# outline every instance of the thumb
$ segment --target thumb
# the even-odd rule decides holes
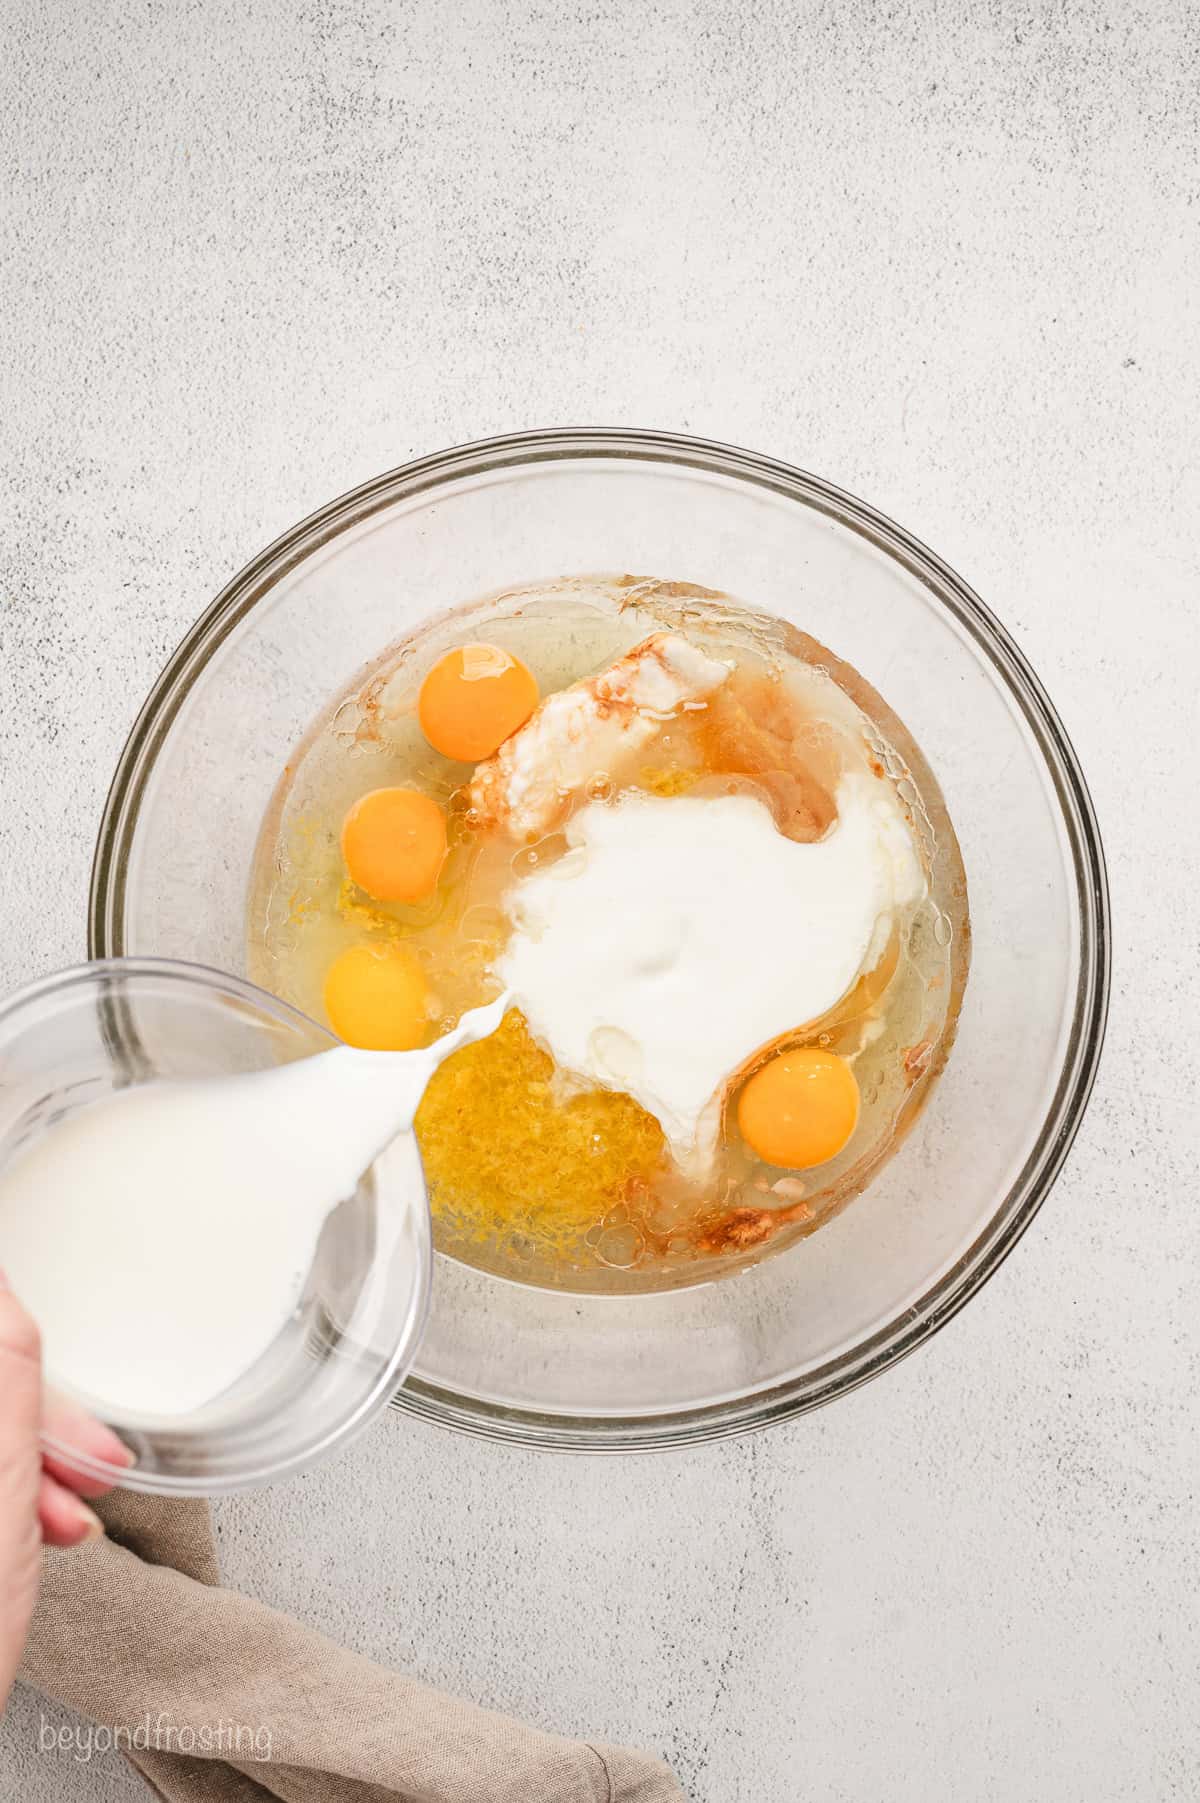
[[[7,1466],[11,1460],[27,1453],[36,1465],[40,1461],[39,1436],[42,1405],[41,1343],[37,1326],[12,1293],[4,1273],[0,1270],[0,1466]]]
[[[35,1323],[8,1289],[7,1282],[0,1275],[0,1711],[4,1704],[38,1592],[42,1539],[37,1516],[41,1483],[40,1430],[42,1391],[40,1338]]]

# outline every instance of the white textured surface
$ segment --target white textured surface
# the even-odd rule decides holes
[[[547,1725],[660,1745],[703,1803],[1156,1802],[1196,1796],[1200,1570],[1195,1505],[1200,1385],[1195,794],[1200,538],[1196,373],[1200,366],[1199,40],[1186,0],[888,7],[766,0],[435,5],[378,0],[2,3],[0,374],[0,868],[4,869],[0,977],[7,984],[80,954],[89,853],[107,778],[134,710],[169,649],[226,576],[292,520],[364,477],[449,442],[533,424],[651,424],[726,438],[799,462],[862,494],[942,551],[1016,632],[1060,707],[1091,779],[1110,851],[1117,934],[1113,1021],[1098,1094],[1067,1172],[1033,1230],[983,1295],[926,1351],[834,1409],[754,1440],[662,1459],[595,1463],[522,1456],[389,1419],[338,1466],[218,1513],[228,1578],[381,1658]],[[19,1694],[0,1733],[0,1794],[38,1803],[142,1796],[118,1763],[38,1755],[38,1701]]]

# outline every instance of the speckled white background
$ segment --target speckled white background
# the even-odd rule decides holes
[[[1105,1069],[1069,1169],[1029,1235],[983,1295],[921,1355],[831,1410],[754,1440],[660,1459],[580,1463],[476,1445],[390,1417],[343,1461],[274,1494],[223,1504],[218,1522],[228,1578],[382,1659],[548,1726],[661,1746],[702,1803],[1102,1803],[1197,1796],[1200,1587],[1196,1492],[1200,1390],[1196,742],[1199,651],[1200,35],[1186,0],[816,4],[814,0],[547,0],[540,5],[349,0],[1,1],[0,259],[0,981],[11,983],[81,954],[90,849],[109,773],[135,710],[166,654],[227,575],[293,520],[365,477],[444,444],[534,424],[644,424],[719,436],[796,461],[867,497],[944,553],[1013,628],[1059,705],[1092,783],[1109,849],[1116,924],[1114,1004]],[[142,1796],[120,1764],[38,1755],[39,1701],[19,1692],[0,1732],[0,1795],[38,1803]]]

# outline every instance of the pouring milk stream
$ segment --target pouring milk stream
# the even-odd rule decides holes
[[[272,1069],[215,1079],[146,1082],[84,1106],[23,1147],[0,1174],[0,1251],[10,1283],[40,1325],[47,1369],[56,1382],[127,1415],[185,1417],[215,1399],[254,1366],[287,1322],[300,1299],[325,1221],[388,1144],[410,1129],[431,1074],[452,1052],[495,1031],[508,1003],[504,998],[463,1015],[458,1027],[427,1048],[409,1052],[368,1052],[345,1046]]]

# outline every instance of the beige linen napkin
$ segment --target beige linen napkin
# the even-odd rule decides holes
[[[681,1803],[683,1794],[663,1764],[644,1753],[558,1738],[442,1694],[345,1650],[295,1620],[221,1587],[208,1506],[117,1494],[99,1505],[110,1539],[45,1556],[43,1588],[20,1676],[97,1726],[96,1748],[117,1744],[165,1803],[546,1803]]]

